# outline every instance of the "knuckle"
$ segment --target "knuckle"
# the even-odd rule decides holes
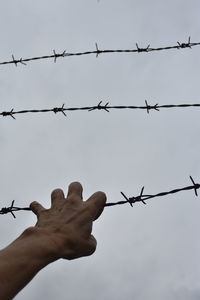
[[[71,205],[78,205],[76,204],[80,202],[80,197],[79,197],[76,195],[71,195],[67,198],[67,202]]]

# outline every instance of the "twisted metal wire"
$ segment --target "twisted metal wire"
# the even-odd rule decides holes
[[[14,206],[14,201],[16,200],[13,200],[10,207],[4,207],[0,210],[0,214],[2,215],[4,214],[11,213],[14,218],[16,218],[15,214],[14,213],[14,212],[22,210],[31,210],[29,209],[31,208],[27,207],[22,208]]]
[[[153,198],[158,197],[164,196],[177,193],[182,191],[193,190],[194,190],[196,196],[198,196],[197,191],[200,187],[200,184],[196,183],[195,182],[191,176],[190,175],[191,182],[192,180],[192,185],[181,188],[174,189],[170,191],[165,192],[161,192],[153,195],[145,195],[143,194],[144,190],[144,187],[142,187],[140,194],[141,195],[136,196],[128,197],[122,192],[120,192],[121,194],[125,199],[124,201],[106,203],[105,206],[106,207],[120,205],[126,204],[130,204],[131,207],[133,207],[133,204],[137,202],[143,202],[141,203],[145,204],[147,203],[145,201]],[[4,214],[11,213],[14,218],[16,218],[16,217],[13,212],[19,211],[22,210],[31,210],[30,207],[26,207],[22,208],[14,206],[14,200],[13,200],[10,207],[5,207],[0,210],[0,214]]]
[[[21,64],[26,65],[27,62],[45,59],[53,59],[54,62],[58,61],[57,60],[57,58],[61,58],[75,56],[82,56],[94,54],[95,54],[97,58],[100,54],[117,53],[147,53],[155,51],[160,51],[174,49],[179,49],[177,50],[188,48],[192,48],[192,47],[200,45],[200,42],[191,42],[191,38],[189,37],[187,42],[177,42],[177,44],[172,46],[168,46],[162,47],[153,48],[148,45],[149,46],[143,48],[139,47],[137,43],[136,44],[136,48],[134,49],[107,49],[103,50],[99,49],[99,48],[96,42],[95,45],[95,50],[93,51],[76,52],[70,53],[65,50],[60,53],[56,53],[55,49],[54,51],[53,49],[53,54],[49,55],[38,56],[30,58],[28,58],[22,59],[24,58],[16,59],[13,54],[12,56],[12,60],[0,62],[0,65],[14,64],[17,68],[18,64]]]
[[[146,202],[144,201],[157,197],[165,196],[167,195],[177,193],[183,191],[190,190],[194,190],[196,196],[198,196],[197,190],[200,188],[200,184],[196,183],[195,182],[192,177],[191,175],[190,178],[192,182],[193,185],[181,188],[174,189],[170,191],[165,192],[161,192],[153,195],[145,195],[143,194],[144,190],[144,185],[142,188],[139,196],[136,196],[128,197],[122,192],[120,192],[121,194],[125,199],[125,201],[121,201],[112,203],[106,203],[105,206],[112,206],[126,204],[130,204],[131,206],[132,207],[134,203],[139,202],[143,202],[141,203],[146,204]]]
[[[65,107],[64,103],[61,107],[56,107],[48,109],[35,109],[25,110],[15,111],[13,108],[9,111],[4,111],[0,112],[0,116],[5,117],[9,116],[13,118],[14,120],[16,114],[37,113],[45,113],[52,112],[56,114],[60,112],[61,113],[65,116],[67,116],[65,112],[68,111],[87,111],[89,112],[97,110],[103,110],[107,112],[108,112],[113,109],[133,109],[146,110],[147,114],[148,112],[149,114],[150,110],[158,111],[161,109],[182,108],[196,107],[200,107],[200,103],[192,104],[169,104],[159,105],[157,104],[153,105],[149,105],[146,99],[145,101],[145,105],[143,106],[123,106],[125,105],[113,106],[109,105],[109,101],[104,105],[102,105],[102,101],[100,101],[97,105],[93,106],[77,107]]]

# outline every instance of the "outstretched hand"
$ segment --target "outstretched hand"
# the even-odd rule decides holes
[[[81,184],[77,182],[74,182],[69,185],[67,197],[65,199],[64,192],[60,189],[54,190],[51,195],[51,209],[45,209],[42,205],[37,202],[32,202],[30,206],[31,210],[37,215],[37,224],[31,229],[37,232],[40,239],[40,247],[44,247],[53,261],[60,258],[69,259],[74,259],[79,257],[91,255],[96,250],[96,240],[92,234],[92,223],[102,214],[106,200],[106,195],[102,192],[95,192],[87,201],[83,201],[82,196],[82,192],[83,190]]]
[[[82,196],[82,187],[80,183],[76,182],[70,184],[66,199],[63,192],[60,188],[53,191],[51,197],[51,209],[46,209],[37,202],[32,202],[30,206],[31,210],[37,215],[37,222],[35,226],[27,228],[18,238],[5,248],[0,251],[0,299],[12,299],[40,270],[50,263],[60,258],[69,259],[74,259],[79,257],[91,255],[96,250],[96,239],[91,234],[93,221],[97,219],[103,211],[106,200],[106,195],[102,192],[95,192],[87,201],[83,201]]]

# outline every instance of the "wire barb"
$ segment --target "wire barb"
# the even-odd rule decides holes
[[[98,47],[98,45],[99,44],[95,43],[96,49],[96,58],[98,58],[98,57],[101,52]]]
[[[199,184],[196,184],[193,179],[191,175],[190,178],[193,184],[194,188],[195,195],[198,196],[197,189],[199,189],[200,185],[199,187]]]
[[[3,117],[9,116],[13,118],[15,120],[16,120],[14,116],[13,115],[14,112],[12,108],[10,112],[3,111],[1,114]]]
[[[133,203],[137,202],[141,202],[146,205],[146,202],[141,198],[143,197],[144,185],[141,190],[140,195],[135,197],[135,196],[128,198],[126,197],[121,191],[121,194],[125,197],[127,198],[125,199],[128,199],[128,201],[131,205],[131,207]]]
[[[57,54],[55,50],[53,50],[53,56],[52,56],[54,59],[54,63],[56,63],[57,59],[57,58],[61,57],[65,57],[67,54],[66,55],[66,50],[65,50],[61,53],[59,54],[58,52]]]
[[[153,109],[154,110],[159,111],[158,106],[158,104],[157,104],[153,106],[149,105],[146,99],[145,101],[147,112],[149,115],[149,111]]]
[[[125,198],[127,203],[129,203],[132,208],[133,206],[133,200],[132,199],[127,197],[123,192],[120,192],[124,198]]]
[[[101,105],[102,101],[101,100],[98,104],[98,105],[88,109],[88,111],[99,110],[104,110],[108,112],[109,112],[108,107],[109,102],[108,102],[103,106]]]
[[[56,63],[57,57],[61,56],[54,51],[56,50],[53,50],[54,56],[54,63]]]
[[[16,200],[13,200],[10,207],[4,207],[0,210],[0,214],[4,215],[3,214],[11,213],[14,219],[15,217],[16,219],[16,217],[13,212],[15,211],[24,210],[32,210],[28,207],[23,208],[15,207],[14,205],[14,201]]]
[[[20,63],[24,65],[26,65],[26,64],[21,57],[19,60],[17,60],[13,57],[15,56],[13,54],[12,56],[12,61],[15,65],[17,68],[17,64]]]
[[[191,39],[189,35],[188,42],[186,43],[181,43],[177,42],[179,46],[178,49],[183,48],[192,48],[191,45],[192,47],[192,42],[191,44],[190,40]]]
[[[52,110],[55,114],[59,112],[60,112],[65,116],[67,116],[64,111],[65,110],[64,105],[63,103],[62,107],[58,108],[58,107],[53,108]]]
[[[12,211],[14,203],[14,200],[13,200],[10,207],[5,207],[0,210],[0,214],[4,214],[11,213],[14,218],[16,218],[16,217]]]
[[[136,42],[137,51],[138,53],[143,52],[149,52],[150,43],[146,48],[140,48]]]

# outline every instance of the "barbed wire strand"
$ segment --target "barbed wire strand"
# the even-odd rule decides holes
[[[147,47],[142,48],[138,46],[138,43],[136,43],[136,48],[134,49],[107,49],[103,50],[99,49],[98,45],[99,44],[95,43],[95,50],[93,51],[76,52],[70,53],[65,50],[60,53],[56,53],[55,49],[54,51],[53,49],[53,54],[49,55],[38,56],[30,58],[28,58],[22,59],[24,58],[16,59],[13,54],[11,59],[13,60],[0,62],[0,65],[14,64],[17,68],[18,64],[28,65],[26,63],[30,61],[33,61],[47,59],[52,59],[56,63],[57,59],[60,58],[76,56],[80,56],[91,55],[95,54],[97,58],[100,54],[117,53],[147,53],[155,51],[161,51],[165,50],[176,49],[180,50],[181,49],[189,48],[191,49],[192,47],[200,45],[200,42],[191,42],[191,37],[189,37],[187,42],[177,42],[177,44],[172,46],[159,47],[155,48],[150,47],[150,43]]]
[[[9,111],[4,111],[0,112],[0,116],[6,117],[9,116],[15,119],[14,115],[18,114],[35,113],[43,113],[52,112],[56,114],[60,112],[65,116],[67,116],[65,112],[68,111],[87,111],[89,112],[97,110],[103,110],[108,112],[113,109],[135,109],[146,110],[148,114],[151,110],[160,111],[160,109],[182,108],[196,107],[200,107],[200,103],[192,104],[169,104],[159,105],[157,104],[153,105],[149,105],[146,99],[145,101],[145,105],[143,106],[130,106],[132,105],[126,106],[122,105],[116,106],[110,106],[108,101],[105,105],[102,105],[102,101],[100,101],[97,105],[93,106],[77,107],[65,107],[65,103],[60,107],[56,107],[48,109],[35,109],[25,110],[15,111],[13,108]]]
[[[28,207],[24,207],[22,208],[14,206],[14,201],[16,200],[13,200],[10,207],[4,207],[0,210],[0,214],[4,215],[3,214],[11,213],[14,218],[16,218],[15,214],[14,213],[14,212],[22,210],[30,210],[30,208]]]
[[[192,177],[193,176],[190,176],[191,182],[192,180],[192,185],[181,188],[174,189],[170,191],[165,192],[161,192],[153,195],[145,195],[143,194],[144,190],[144,187],[142,187],[141,191],[139,196],[136,196],[128,197],[122,192],[120,192],[121,194],[125,199],[124,201],[115,202],[111,203],[107,203],[106,202],[105,207],[120,205],[126,204],[130,204],[131,207],[133,207],[133,204],[137,202],[143,202],[141,203],[145,204],[147,203],[145,201],[153,198],[158,197],[164,196],[177,193],[183,191],[190,190],[194,190],[196,196],[198,196],[197,191],[200,187],[200,184],[196,183],[195,182]],[[14,206],[14,200],[13,200],[10,207],[5,207],[0,210],[0,214],[2,215],[4,214],[11,213],[14,218],[16,218],[16,215],[15,217],[14,212],[18,211],[27,210],[25,211],[31,210],[30,207],[24,207],[22,208]]]

